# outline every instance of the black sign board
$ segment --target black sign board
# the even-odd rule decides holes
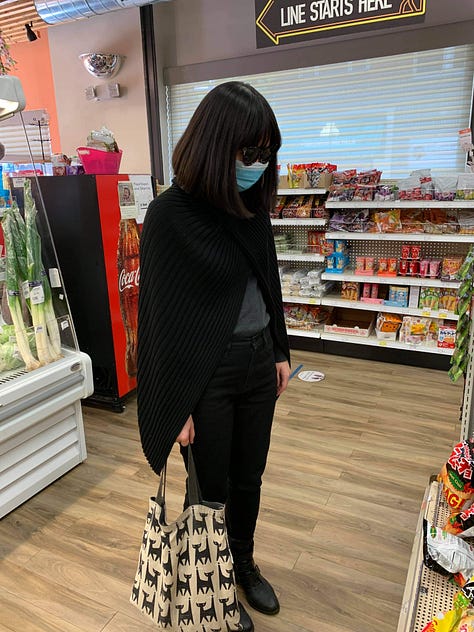
[[[404,24],[423,21],[425,16],[427,0],[263,0],[255,0],[257,43],[258,48],[274,46],[326,36],[332,36],[355,31],[380,28],[384,26],[400,26]]]

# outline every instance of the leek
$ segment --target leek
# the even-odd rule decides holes
[[[44,313],[51,347],[51,351],[54,359],[61,357],[61,339],[59,327],[54,309],[51,288],[46,272],[41,259],[41,247],[40,245],[39,262],[41,273],[41,279],[44,295]],[[31,194],[31,184],[29,180],[25,184],[25,216],[30,213],[36,217],[36,209],[34,200]],[[35,220],[32,224],[34,230],[39,244],[42,244],[36,226]]]
[[[27,333],[23,319],[20,292],[21,272],[16,254],[15,243],[13,239],[14,228],[13,226],[14,220],[11,212],[5,211],[2,221],[4,235],[6,254],[6,279],[7,299],[14,328],[16,341],[19,353],[28,371],[39,368],[40,363],[34,356],[30,349]]]
[[[26,179],[24,185],[26,254],[27,272],[29,291],[30,308],[35,335],[38,358],[41,364],[47,364],[58,358],[49,341],[45,305],[45,292],[43,282],[41,255],[41,240],[36,225],[36,207],[31,192],[31,186],[30,181]]]

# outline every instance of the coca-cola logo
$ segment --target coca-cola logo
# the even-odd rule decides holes
[[[122,267],[122,269],[119,275],[119,291],[122,292],[127,289],[129,289],[134,286],[139,287],[139,283],[140,267],[136,268],[138,269],[127,272]]]

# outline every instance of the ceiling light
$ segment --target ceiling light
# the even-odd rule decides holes
[[[8,117],[24,109],[26,105],[25,97],[20,80],[16,77],[9,75],[0,75],[0,120]]]

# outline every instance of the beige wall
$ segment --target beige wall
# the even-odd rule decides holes
[[[132,8],[52,27],[48,30],[58,115],[61,150],[67,155],[73,155],[77,147],[85,144],[88,133],[105,125],[114,132],[118,145],[124,151],[120,171],[124,173],[150,173],[150,163],[144,77],[139,9]],[[126,57],[117,76],[110,80],[97,79],[87,72],[78,56],[86,52],[118,53]],[[97,102],[86,100],[85,91],[87,86],[105,84],[112,81],[120,84],[123,96],[115,99]]]

